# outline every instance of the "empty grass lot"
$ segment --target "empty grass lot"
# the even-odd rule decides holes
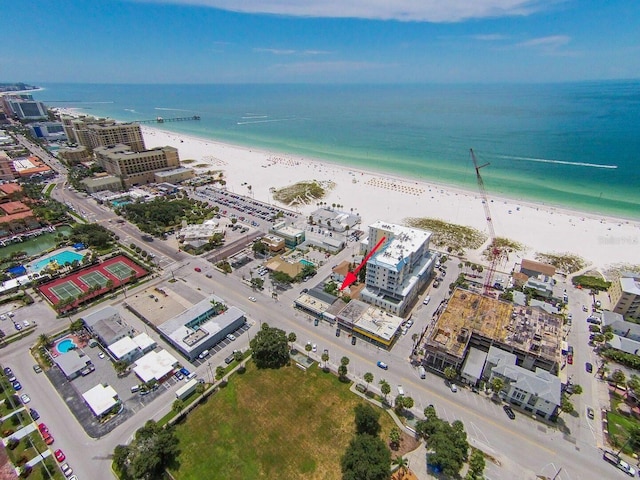
[[[176,433],[180,441],[179,467],[172,473],[176,480],[255,479],[314,479],[321,480],[340,479],[340,459],[354,433],[354,406],[363,401],[348,390],[349,385],[341,383],[333,374],[325,373],[315,366],[304,372],[293,365],[277,370],[259,370],[249,361],[246,373],[233,376],[229,384],[188,415],[185,421],[177,426]],[[387,441],[393,423],[390,417],[381,410],[380,422],[382,426],[381,438]]]

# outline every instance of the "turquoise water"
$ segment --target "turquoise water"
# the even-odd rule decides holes
[[[72,230],[70,226],[58,227],[55,233],[47,233],[30,239],[23,242],[13,243],[0,248],[0,259],[8,258],[12,253],[19,252],[25,252],[29,256],[33,256],[49,249],[55,246],[58,240],[56,237],[59,234],[69,236]]]
[[[44,268],[53,261],[57,262],[57,264],[62,266],[67,262],[71,263],[75,260],[80,261],[83,259],[83,255],[70,251],[66,250],[38,261],[33,265],[32,269],[34,272],[38,272]]]
[[[315,266],[315,264],[314,263],[309,261],[305,259],[300,259],[299,262],[300,263],[303,265],[310,266]]]
[[[475,173],[468,150],[473,147],[481,163],[490,162],[490,166],[481,171],[489,193],[632,218],[640,218],[640,169],[636,167],[640,146],[640,80],[557,84],[505,85],[127,85],[65,84],[45,85],[46,90],[34,93],[34,97],[56,107],[75,107],[86,113],[126,121],[199,115],[202,120],[161,124],[163,129],[220,141],[330,161],[352,167],[389,172],[398,175],[477,190]]]
[[[111,202],[113,206],[118,207],[132,203],[131,200],[115,200]]]
[[[71,339],[65,339],[61,341],[54,347],[58,350],[58,352],[62,354],[66,353],[71,350],[77,348],[77,346],[73,340]]]

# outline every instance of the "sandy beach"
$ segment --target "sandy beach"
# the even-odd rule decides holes
[[[480,194],[434,183],[418,182],[378,172],[358,170],[321,161],[220,143],[143,126],[143,132],[147,148],[168,145],[178,148],[181,160],[194,160],[185,164],[202,172],[209,170],[223,170],[229,190],[264,201],[274,202],[270,191],[272,187],[277,189],[301,181],[332,181],[336,185],[323,200],[329,205],[334,204],[343,205],[343,210],[359,212],[363,227],[377,220],[401,223],[407,217],[429,217],[476,228],[486,234],[488,230]],[[601,216],[490,196],[490,207],[496,235],[514,240],[524,245],[526,249],[514,255],[499,269],[507,271],[522,258],[535,258],[535,253],[573,253],[585,259],[590,267],[604,270],[614,267],[637,264],[640,241],[640,223]],[[304,215],[311,213],[317,206],[309,205],[296,208]],[[480,249],[467,255],[471,261],[480,261]]]

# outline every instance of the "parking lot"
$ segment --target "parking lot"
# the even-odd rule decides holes
[[[194,366],[198,367],[212,361],[212,357],[216,354],[220,352],[226,347],[235,342],[228,338],[224,338],[223,340],[214,346],[209,348],[209,355],[203,359],[198,358],[191,362]],[[233,332],[231,333],[237,338],[238,338],[250,329],[251,325],[245,322],[242,326]]]

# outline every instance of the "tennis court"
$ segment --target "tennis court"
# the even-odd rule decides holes
[[[50,291],[60,300],[65,300],[71,298],[77,298],[83,291],[78,287],[71,281],[67,281],[54,286],[50,287]]]
[[[91,288],[97,286],[101,287],[105,287],[109,279],[100,272],[98,271],[91,271],[78,277],[84,284]]]
[[[127,279],[136,274],[135,270],[122,261],[119,261],[106,266],[105,265],[104,269],[117,278],[122,281]]]

